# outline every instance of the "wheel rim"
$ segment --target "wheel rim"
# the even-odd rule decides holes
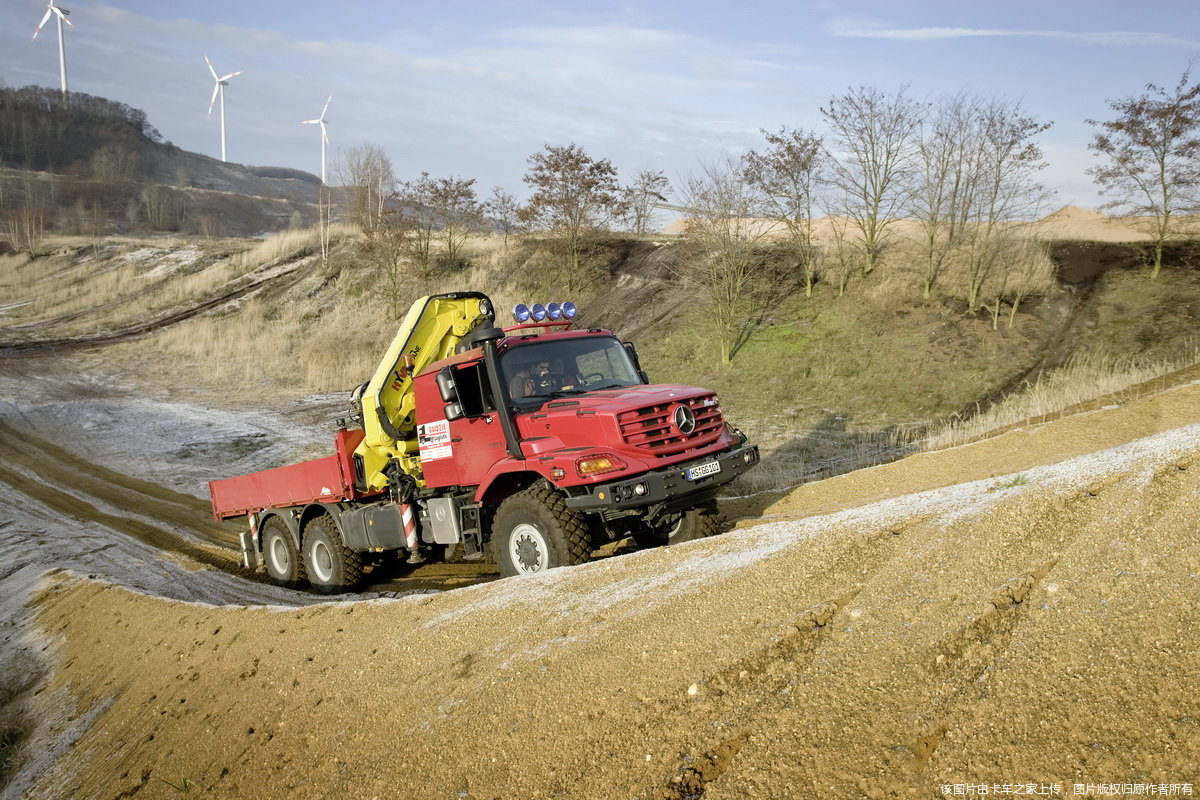
[[[328,583],[332,579],[333,571],[333,555],[327,543],[317,538],[309,545],[310,563],[310,570],[314,577],[324,583]]]
[[[548,543],[543,533],[533,525],[523,522],[514,528],[508,540],[508,552],[511,562],[518,573],[529,574],[546,570],[548,566]]]
[[[650,529],[652,540],[655,544],[668,544],[672,538],[678,534],[682,527],[685,518],[685,514],[674,514],[667,517],[665,522],[661,522]]]
[[[277,576],[285,576],[290,572],[291,566],[291,558],[286,543],[280,536],[276,535],[271,538],[268,547],[268,554],[270,559],[271,565]]]
[[[664,539],[669,541],[671,537],[673,537],[681,531],[685,516],[683,513],[675,515],[674,524],[669,523],[664,526]]]

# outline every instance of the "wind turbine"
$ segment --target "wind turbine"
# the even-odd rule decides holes
[[[326,184],[326,146],[328,142],[325,114],[332,99],[332,95],[330,95],[325,104],[320,115],[317,119],[302,121],[301,124],[319,124],[322,136],[321,157],[321,181],[323,185]]]
[[[34,41],[52,15],[57,18],[57,25],[59,48],[60,72],[61,91],[64,98],[67,94],[67,72],[65,56],[65,44],[63,26],[64,22],[73,27],[73,23],[67,18],[69,11],[55,5],[53,0],[49,0],[48,8],[32,37]]]
[[[205,56],[205,60],[214,79],[215,84],[208,112],[209,119],[213,108],[219,94],[220,101],[221,145],[221,161],[226,163],[226,131],[225,118],[224,87],[228,85],[230,79],[240,74],[244,71],[238,71],[219,77],[210,60]]]

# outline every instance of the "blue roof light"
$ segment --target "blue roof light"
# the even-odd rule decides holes
[[[552,302],[547,305],[547,313],[550,320],[559,320],[562,316],[562,311],[561,307],[558,303]]]
[[[531,313],[529,307],[522,303],[516,305],[513,309],[513,316],[518,323],[525,323],[530,319]]]
[[[547,315],[546,307],[539,303],[535,303],[531,308],[531,313],[534,321],[541,322],[545,320]]]
[[[577,309],[574,303],[570,301],[568,301],[562,304],[562,315],[567,319],[573,319],[576,315]]]

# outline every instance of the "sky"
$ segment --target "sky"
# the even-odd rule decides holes
[[[474,178],[482,196],[496,185],[522,198],[528,157],[547,145],[579,144],[593,157],[610,159],[626,182],[643,169],[660,170],[678,184],[710,162],[762,145],[762,131],[784,127],[822,130],[821,105],[860,84],[927,100],[962,91],[1019,102],[1026,114],[1054,125],[1039,139],[1049,165],[1040,178],[1054,193],[1047,210],[1069,204],[1095,207],[1104,202],[1086,171],[1095,162],[1087,147],[1095,129],[1084,120],[1111,118],[1107,102],[1141,93],[1148,82],[1172,87],[1200,51],[1200,3],[1193,0],[855,0],[605,2],[601,0],[451,0],[341,4],[314,0],[61,0],[74,26],[66,29],[69,88],[143,108],[165,139],[185,149],[220,157],[219,111],[206,115],[214,82],[203,60],[207,54],[220,74],[243,70],[226,89],[228,159],[245,164],[293,167],[321,174],[318,126],[299,123],[318,116],[328,96],[329,162],[341,151],[365,144],[383,147],[401,181],[429,174]],[[9,87],[59,86],[57,36],[53,23],[30,39],[46,8],[45,0],[0,0],[0,82]]]

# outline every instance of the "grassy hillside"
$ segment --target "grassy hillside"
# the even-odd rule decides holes
[[[0,241],[19,250],[36,246],[44,234],[84,234],[97,241],[112,233],[147,232],[247,236],[315,221],[319,179],[310,173],[288,168],[243,166],[184,151],[163,139],[141,110],[103,98],[73,92],[65,101],[56,90],[36,87],[17,89],[0,88]]]
[[[844,295],[820,283],[812,299],[786,285],[747,344],[728,367],[717,356],[709,314],[692,286],[678,280],[678,244],[614,239],[594,247],[590,288],[575,294],[583,325],[608,327],[637,342],[652,380],[707,386],[720,392],[728,416],[771,453],[754,485],[779,486],[910,451],[945,421],[969,418],[1002,396],[1015,394],[1051,405],[1110,390],[1128,373],[1128,382],[1195,360],[1200,271],[1169,268],[1156,282],[1131,269],[1113,270],[1063,288],[1056,285],[1022,305],[1011,326],[967,313],[950,297],[923,299],[886,274],[850,283]],[[121,380],[211,402],[220,396],[241,403],[347,391],[369,377],[396,328],[389,282],[363,258],[356,234],[338,229],[323,260],[317,231],[298,230],[260,241],[107,239],[99,249],[85,240],[63,239],[36,253],[0,256],[0,314],[6,340],[86,335],[96,331],[129,331],[129,340],[81,357]],[[402,274],[395,288],[401,310],[423,293],[470,289],[488,292],[502,309],[517,301],[566,299],[555,286],[555,260],[534,240],[505,245],[496,237],[472,241],[469,268],[424,279]],[[1009,415],[1029,410],[1009,400]],[[203,302],[205,311],[178,317]]]

